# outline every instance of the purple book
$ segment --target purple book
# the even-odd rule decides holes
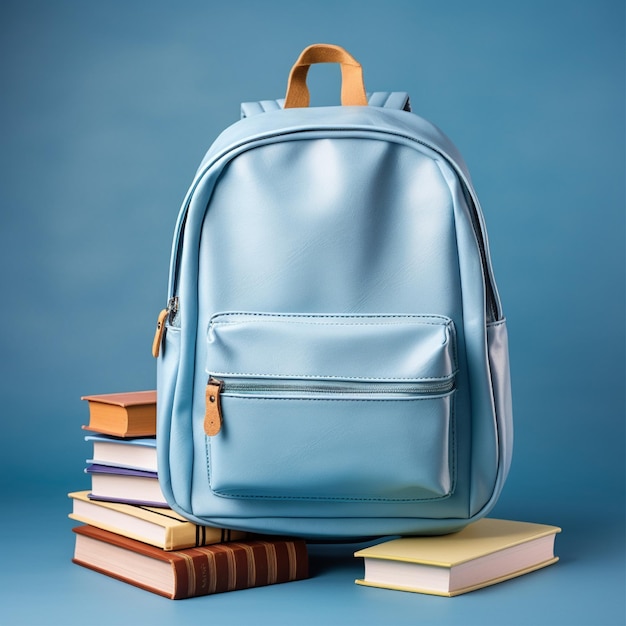
[[[92,487],[89,499],[162,507],[169,507],[160,488],[156,472],[145,471],[104,465],[92,464],[87,467],[85,471],[91,475]]]

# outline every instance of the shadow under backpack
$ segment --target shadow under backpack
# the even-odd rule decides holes
[[[507,333],[490,261],[483,217],[466,168],[455,147],[439,130],[410,111],[406,93],[365,92],[360,64],[339,46],[319,44],[305,48],[291,71],[285,100],[242,104],[242,118],[220,134],[204,158],[184,200],[175,229],[170,267],[168,305],[160,314],[152,352],[157,358],[157,442],[159,483],[171,507],[194,523],[266,533],[327,538],[450,533],[487,514],[496,502],[508,472],[512,449],[512,423]],[[310,107],[306,76],[311,63],[338,62],[342,71],[341,106]]]

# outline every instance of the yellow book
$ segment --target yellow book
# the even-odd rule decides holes
[[[554,554],[555,535],[562,530],[556,526],[486,518],[474,522],[458,533],[440,536],[405,537],[388,541],[357,551],[354,556],[364,558],[365,570],[364,578],[354,581],[361,585],[445,596],[454,596],[513,578],[555,563],[559,559]]]
[[[86,524],[155,546],[167,551],[204,546],[229,541],[235,541],[246,537],[246,532],[197,525],[187,520],[171,509],[92,500],[88,498],[89,491],[79,491],[67,494],[73,501],[73,512],[69,514],[70,518]]]

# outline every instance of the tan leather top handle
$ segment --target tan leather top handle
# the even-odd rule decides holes
[[[340,63],[342,75],[341,100],[342,106],[366,106],[368,103],[364,85],[361,65],[344,49],[338,46],[330,44],[315,44],[306,48],[300,55],[293,67],[289,76],[284,108],[309,107],[310,94],[306,83],[306,79],[310,65],[320,63]]]

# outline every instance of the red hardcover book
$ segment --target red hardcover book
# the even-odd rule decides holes
[[[76,534],[76,544],[73,562],[160,595],[173,599],[180,599],[303,579],[308,577],[308,557],[306,543],[299,539],[267,538],[225,543],[174,551],[165,551],[147,544],[91,526],[87,525],[72,529]]]

